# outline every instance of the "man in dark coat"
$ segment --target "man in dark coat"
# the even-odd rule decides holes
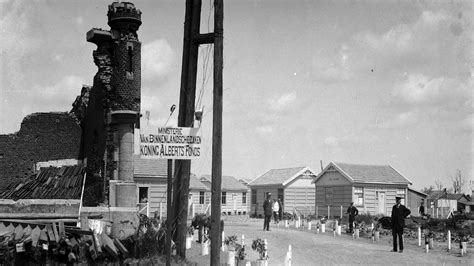
[[[411,212],[411,211],[401,204],[401,199],[400,197],[396,197],[396,204],[392,207],[391,221],[393,240],[393,248],[392,252],[397,252],[397,239],[398,237],[399,247],[398,252],[401,253],[403,252],[403,229],[405,226],[405,219]]]
[[[347,210],[347,214],[349,214],[349,229],[350,233],[353,233],[353,224],[355,220],[355,218],[358,214],[358,210],[354,205],[353,207],[353,202],[351,202],[350,205]]]
[[[263,230],[265,230],[270,231],[269,226],[272,215],[272,208],[271,193],[267,193],[267,198],[263,204],[264,214],[264,226]]]

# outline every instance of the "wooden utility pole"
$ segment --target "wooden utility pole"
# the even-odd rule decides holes
[[[223,7],[223,0],[214,0],[214,64],[213,83],[214,87],[213,94],[213,121],[212,154],[212,176],[211,189],[212,193],[211,210],[211,265],[220,265],[220,248],[222,239],[221,228],[221,188],[222,166],[222,123],[223,101]]]
[[[195,103],[198,56],[200,44],[208,44],[214,42],[214,33],[200,34],[200,24],[202,0],[186,0],[186,5],[184,29],[183,52],[179,107],[178,122],[178,127],[192,127],[194,123]],[[189,185],[191,162],[190,160],[177,160],[175,165],[176,169],[174,186],[173,201],[173,212],[175,219],[174,223],[176,228],[176,232],[174,239],[176,243],[177,255],[181,257],[185,257],[185,247],[187,220],[188,207]]]
[[[165,245],[166,259],[166,266],[170,266],[171,264],[171,245],[172,231],[173,223],[172,200],[172,189],[171,189],[173,181],[172,182],[173,168],[173,160],[168,158],[167,169],[167,209],[166,232],[166,241]],[[162,218],[161,216],[160,219]]]

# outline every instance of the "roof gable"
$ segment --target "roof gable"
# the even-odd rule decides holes
[[[272,169],[267,172],[261,176],[255,179],[249,183],[249,186],[254,186],[275,185],[279,185],[286,186],[297,178],[303,175],[308,176],[306,175],[315,176],[317,175],[308,167],[293,167],[295,168]]]
[[[331,162],[326,167],[316,178],[313,183],[317,182],[326,172],[334,171],[338,171],[340,173],[352,183],[372,183],[395,184],[411,184],[411,181],[402,175],[392,167],[389,165],[361,165],[355,164],[337,163]]]
[[[443,197],[447,194],[446,190],[436,190],[438,191],[433,191],[428,195],[427,200],[435,200],[439,199]]]
[[[223,175],[221,181],[221,190],[231,190],[246,191],[248,190],[247,186],[246,186],[239,181],[239,180],[232,176]],[[203,175],[199,178],[202,182],[203,181],[209,182],[209,187],[212,183],[212,179],[211,175]]]
[[[191,174],[190,177],[189,188],[190,190],[194,190],[209,191],[210,189],[205,185],[193,174]]]
[[[167,160],[165,159],[143,159],[138,155],[134,155],[134,177],[167,177]]]

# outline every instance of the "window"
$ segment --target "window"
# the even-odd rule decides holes
[[[247,192],[242,192],[242,204],[246,204],[246,202]]]
[[[204,191],[200,191],[199,200],[199,204],[204,204],[205,198],[205,193]]]
[[[226,203],[226,192],[222,192],[221,203],[223,205],[227,204]]]
[[[148,201],[148,187],[139,187],[139,203],[147,203]]]
[[[133,43],[129,42],[128,41],[127,46],[128,62],[127,69],[126,73],[127,79],[133,79]]]
[[[354,187],[354,197],[353,202],[354,200],[354,205],[360,206],[364,205],[364,201],[363,188],[361,187]]]
[[[333,200],[333,188],[325,188],[325,203],[329,205],[332,204]]]
[[[277,199],[280,199],[283,204],[284,200],[284,192],[283,188],[279,188],[277,193],[278,195],[277,194]]]
[[[257,202],[257,191],[255,190],[251,190],[251,204],[256,204]]]
[[[404,205],[405,205],[405,189],[397,189],[396,196],[396,197],[400,197],[401,199],[401,204]]]

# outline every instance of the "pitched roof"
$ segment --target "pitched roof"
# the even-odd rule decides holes
[[[458,194],[446,194],[444,198],[448,199],[449,200],[456,200],[458,201],[462,199],[463,198],[465,198],[465,195],[461,193],[456,193]]]
[[[200,190],[209,191],[210,189],[205,185],[193,174],[191,174],[190,177],[190,181],[189,188],[193,190]]]
[[[302,174],[308,171],[313,175],[315,175],[313,171],[310,168],[302,166],[302,167],[287,168],[279,169],[272,169],[267,172],[261,176],[255,179],[249,183],[249,186],[276,185],[282,185],[284,186]]]
[[[425,199],[428,195],[425,193],[412,188],[408,187],[408,190],[412,191],[416,193],[425,197]]]
[[[165,159],[141,159],[139,155],[134,155],[134,176],[137,177],[167,177],[167,160]]]
[[[317,177],[313,182],[313,183],[317,181],[322,175],[328,171],[335,170],[339,172],[346,177],[349,181],[353,182],[362,183],[372,183],[395,184],[411,184],[412,182],[402,175],[392,167],[389,165],[364,165],[354,164],[340,163],[330,162],[325,168]]]
[[[38,174],[32,176],[28,179],[12,183],[0,194],[0,198],[17,200],[20,199],[81,199],[82,185],[84,177],[84,168],[80,165],[75,165],[73,166],[52,167],[42,168]]]
[[[435,200],[439,199],[443,197],[447,194],[446,190],[435,190],[437,191],[433,191],[428,195],[427,200]]]
[[[243,185],[239,180],[232,176],[223,175],[221,181],[221,189],[223,190],[246,191],[248,190],[247,186]],[[212,179],[211,175],[202,175],[199,180],[204,180],[209,182],[210,185]]]

